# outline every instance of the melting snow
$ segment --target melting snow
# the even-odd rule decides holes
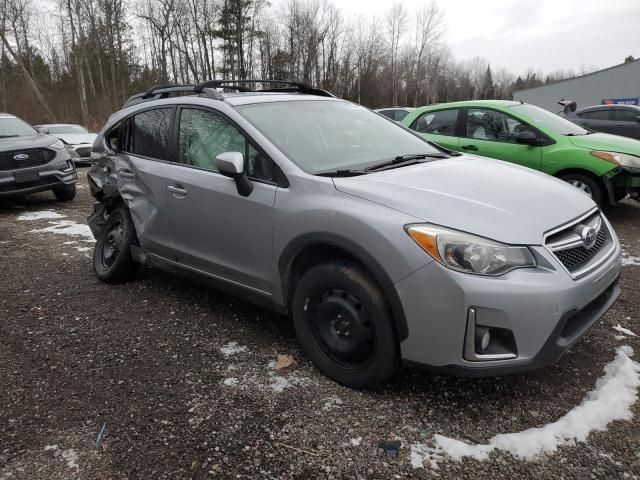
[[[233,341],[228,343],[224,346],[220,348],[220,351],[227,357],[243,352],[247,350],[247,346],[240,346],[239,347],[238,342]]]
[[[619,324],[616,326],[611,327],[615,330],[628,336],[636,336],[636,334],[632,331],[624,327],[623,327]]]
[[[234,386],[238,385],[239,382],[237,378],[233,377],[229,377],[231,378],[226,378],[223,382],[224,385],[229,386]]]
[[[68,449],[61,452],[63,458],[67,463],[67,467],[72,468],[79,469],[78,460],[78,456],[76,452],[72,449]]]
[[[95,242],[89,226],[85,224],[79,224],[69,220],[61,220],[48,223],[52,224],[48,227],[32,230],[30,231],[34,233],[50,233],[67,235],[72,236],[80,236],[85,237],[85,241]]]
[[[360,446],[360,445],[362,441],[362,437],[357,437],[355,438],[351,438],[351,440],[350,441],[352,446]]]
[[[623,248],[622,253],[622,265],[625,266],[640,266],[640,257],[634,256],[630,254],[625,250]]]
[[[42,210],[44,211],[28,212],[23,214],[18,217],[17,220],[24,221],[28,221],[44,219],[48,219],[65,218],[66,216],[51,210]]]
[[[595,389],[589,392],[581,404],[571,410],[557,421],[538,428],[533,428],[519,432],[496,435],[489,440],[488,444],[470,444],[440,435],[434,435],[435,447],[430,447],[424,444],[414,444],[411,448],[410,460],[414,468],[422,468],[427,459],[432,468],[437,468],[437,462],[442,461],[446,454],[457,461],[464,457],[469,457],[479,460],[486,460],[490,452],[496,449],[502,450],[527,460],[531,460],[544,453],[554,453],[560,445],[573,445],[577,442],[586,441],[590,432],[605,430],[608,424],[615,420],[630,420],[633,415],[630,408],[636,401],[640,384],[640,365],[632,360],[633,350],[630,346],[622,346],[617,349],[616,358],[604,367],[604,375],[596,381]]]

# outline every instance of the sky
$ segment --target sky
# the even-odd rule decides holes
[[[640,0],[435,0],[444,13],[447,29],[445,38],[456,60],[463,60],[478,56],[486,58],[494,68],[504,67],[516,74],[526,71],[528,67],[545,72],[571,69],[578,73],[583,69],[605,68],[622,63],[629,54],[640,59]],[[392,0],[334,0],[334,4],[339,7],[347,17],[368,16],[384,16],[392,4]],[[403,0],[402,3],[410,13],[426,4],[431,0]]]

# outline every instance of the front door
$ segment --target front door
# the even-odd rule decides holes
[[[167,210],[172,236],[172,247],[179,263],[240,285],[247,286],[262,292],[271,293],[273,210],[277,185],[273,180],[273,164],[229,120],[211,110],[182,107],[179,111],[177,119],[179,125],[177,159],[167,166],[166,183]],[[216,155],[228,151],[237,151],[245,154],[245,166],[255,188],[246,198],[238,194],[235,181],[217,172],[215,161]]]
[[[428,111],[422,114],[412,123],[411,128],[428,140],[450,150],[458,151],[459,139],[456,135],[457,122],[459,109],[448,109],[444,110]]]
[[[522,131],[531,130],[538,134],[533,128],[504,113],[494,110],[482,108],[467,108],[466,113],[465,127],[460,143],[460,151],[507,161],[538,170],[541,168],[542,150],[541,146],[533,146],[518,144],[516,139]]]

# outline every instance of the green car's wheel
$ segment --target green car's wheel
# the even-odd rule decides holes
[[[590,177],[586,175],[578,173],[568,173],[560,177],[561,179],[570,184],[584,193],[594,200],[595,203],[601,206],[604,198],[604,195],[602,189],[598,183]]]

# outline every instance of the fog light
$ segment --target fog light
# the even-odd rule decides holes
[[[490,329],[486,327],[476,327],[475,337],[476,347],[476,351],[481,352],[485,352],[489,345],[491,340],[491,336]]]

